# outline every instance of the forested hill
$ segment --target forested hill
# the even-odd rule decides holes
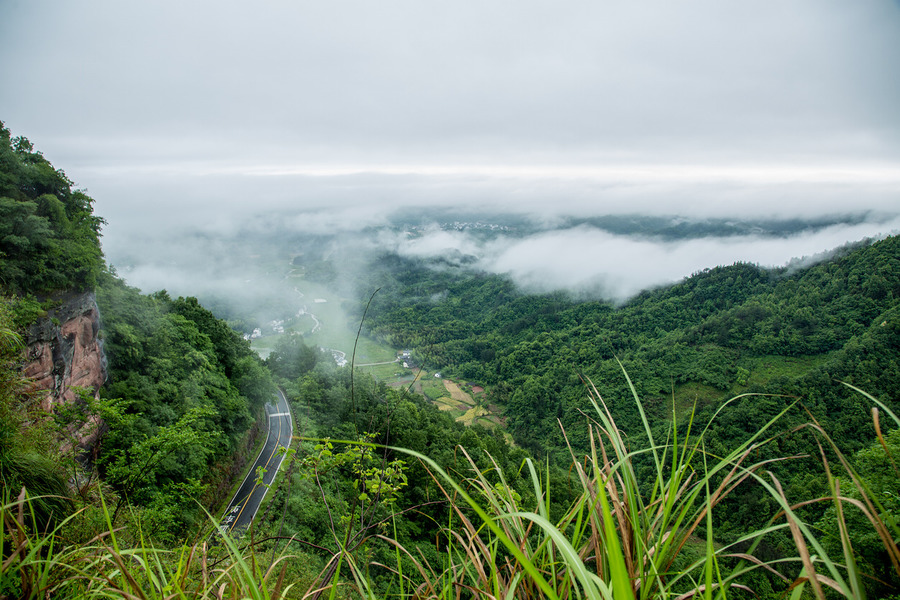
[[[72,188],[72,184],[63,171],[55,168],[23,137],[12,138],[9,130],[0,121],[0,286],[9,292],[20,294],[44,294],[59,290],[84,290],[94,286],[103,264],[99,240],[102,219],[92,213],[92,199],[83,192]]]
[[[26,138],[13,136],[0,122],[0,479],[3,493],[15,496],[24,486],[32,496],[51,495],[36,508],[41,518],[66,516],[78,500],[90,506],[101,475],[116,519],[125,505],[159,540],[185,534],[202,513],[202,506],[216,507],[243,465],[247,446],[252,444],[251,428],[274,391],[271,376],[247,341],[192,298],[171,298],[163,291],[147,296],[128,286],[105,266],[100,245],[100,229],[103,219],[93,214],[92,199],[43,157]],[[69,373],[85,371],[72,347],[85,342],[76,334],[86,329],[89,337],[100,339],[108,362],[91,384],[98,388],[108,375],[103,389],[70,390]],[[72,296],[84,297],[85,311],[102,316],[102,325],[95,318],[74,324],[61,321],[53,311]],[[22,376],[36,362],[55,388],[49,400],[40,399],[47,393]],[[24,333],[37,323],[45,338],[34,342]]]
[[[840,248],[830,259],[806,268],[765,269],[751,264],[736,264],[702,271],[669,288],[647,291],[620,307],[604,302],[576,302],[563,295],[523,295],[502,277],[418,262],[393,256],[382,257],[372,265],[371,282],[383,285],[371,304],[368,331],[401,347],[415,348],[421,360],[471,381],[488,385],[494,401],[506,406],[507,423],[520,442],[538,452],[563,448],[558,420],[575,431],[583,426],[585,387],[579,376],[588,376],[615,405],[622,401],[621,422],[636,424],[628,400],[630,394],[617,359],[622,361],[639,394],[667,420],[672,396],[682,410],[696,401],[702,409],[712,409],[731,396],[751,391],[799,396],[810,410],[838,435],[848,450],[871,441],[868,410],[839,380],[854,383],[885,402],[894,403],[900,395],[900,237],[873,242]],[[753,397],[733,406],[734,426],[748,430],[788,401]]]

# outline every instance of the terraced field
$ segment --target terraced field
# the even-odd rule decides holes
[[[488,407],[475,400],[472,395],[457,383],[449,379],[427,380],[418,383],[416,391],[428,397],[440,410],[448,412],[458,421],[466,425],[479,424],[486,427],[492,428],[502,424],[501,418]]]

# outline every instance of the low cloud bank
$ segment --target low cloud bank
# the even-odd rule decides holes
[[[783,266],[800,259],[823,260],[829,252],[849,242],[900,233],[900,216],[820,227],[785,236],[757,234],[695,237],[676,240],[657,237],[615,234],[588,225],[540,230],[526,234],[502,232],[485,235],[484,231],[448,230],[436,224],[411,231],[395,227],[378,227],[363,231],[331,233],[325,228],[312,231],[311,225],[317,223],[314,214],[287,219],[267,237],[265,230],[252,225],[253,233],[133,238],[129,252],[112,261],[131,284],[148,291],[166,288],[174,293],[194,295],[215,294],[251,297],[266,294],[262,288],[274,286],[267,273],[258,271],[259,244],[264,244],[269,249],[282,247],[280,260],[286,262],[294,249],[294,241],[315,234],[322,255],[330,258],[341,286],[351,286],[364,261],[389,251],[407,257],[443,260],[466,268],[507,275],[522,289],[531,292],[568,291],[577,297],[610,299],[621,302],[646,289],[672,284],[700,270],[746,261],[766,267]]]
[[[853,241],[900,232],[900,211],[897,207],[900,175],[891,170],[883,177],[862,181],[841,172],[831,176],[835,181],[777,179],[770,174],[754,180],[747,171],[716,179],[675,170],[650,179],[582,177],[390,174],[363,173],[328,176],[266,176],[162,177],[158,172],[145,180],[122,180],[119,187],[88,191],[98,199],[96,211],[110,222],[104,233],[104,248],[111,263],[121,268],[130,283],[148,291],[164,287],[175,293],[197,295],[208,289],[259,287],[258,261],[250,260],[262,243],[282,261],[305,240],[314,240],[320,250],[329,252],[342,285],[352,285],[361,262],[385,250],[422,258],[443,258],[467,267],[510,276],[523,289],[535,292],[566,290],[580,297],[602,297],[621,301],[645,289],[675,282],[699,270],[741,261],[776,267],[800,257],[817,255]],[[602,220],[628,225],[633,216],[636,227],[602,227]],[[653,229],[660,223],[673,225],[665,234]],[[129,197],[121,206],[109,199]]]
[[[870,237],[879,237],[900,231],[900,217],[878,224],[868,222],[849,225],[836,225],[785,237],[754,235],[722,237],[706,237],[673,241],[617,235],[592,227],[583,226],[542,232],[522,238],[504,236],[484,242],[465,232],[432,231],[420,238],[408,240],[397,237],[396,250],[401,255],[428,258],[454,254],[473,255],[478,258],[475,267],[489,272],[508,275],[523,289],[534,292],[568,291],[579,297],[601,297],[622,302],[643,290],[673,283],[699,270],[740,262],[756,263],[766,267],[783,266],[795,259],[815,256],[819,260],[826,258],[828,252],[848,242]]]

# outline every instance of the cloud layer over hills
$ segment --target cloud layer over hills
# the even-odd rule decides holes
[[[580,0],[559,4],[530,0],[436,4],[415,0],[319,2],[280,0],[256,4],[234,0],[136,3],[107,0],[0,2],[1,118],[15,135],[24,135],[97,200],[96,211],[108,220],[103,244],[112,263],[133,265],[134,284],[152,288],[155,278],[140,279],[138,264],[176,278],[187,258],[171,254],[204,251],[171,240],[199,234],[232,245],[224,254],[241,255],[241,233],[273,226],[308,235],[347,233],[358,241],[366,228],[386,226],[410,211],[475,212],[524,216],[539,225],[526,236],[498,236],[492,242],[462,234],[446,243],[476,257],[479,268],[508,273],[530,289],[560,288],[625,296],[644,286],[673,281],[705,267],[742,260],[776,265],[857,239],[896,231],[900,202],[900,21],[900,2],[885,0],[777,0],[614,3]],[[636,234],[627,237],[574,222],[588,217],[631,214],[729,220],[837,219],[830,225],[779,237],[758,232],[680,241]],[[422,252],[423,246],[400,241],[399,252]]]

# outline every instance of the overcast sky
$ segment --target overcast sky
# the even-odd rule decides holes
[[[191,225],[210,228],[234,226],[252,212],[315,210],[320,227],[377,219],[390,207],[437,204],[516,209],[544,216],[639,212],[699,216],[789,217],[869,211],[872,235],[894,226],[900,207],[900,4],[895,0],[708,0],[593,1],[501,0],[438,2],[426,0],[242,1],[0,0],[0,118],[15,135],[24,135],[97,200],[96,211],[109,220],[105,238],[112,247],[151,227]]]

